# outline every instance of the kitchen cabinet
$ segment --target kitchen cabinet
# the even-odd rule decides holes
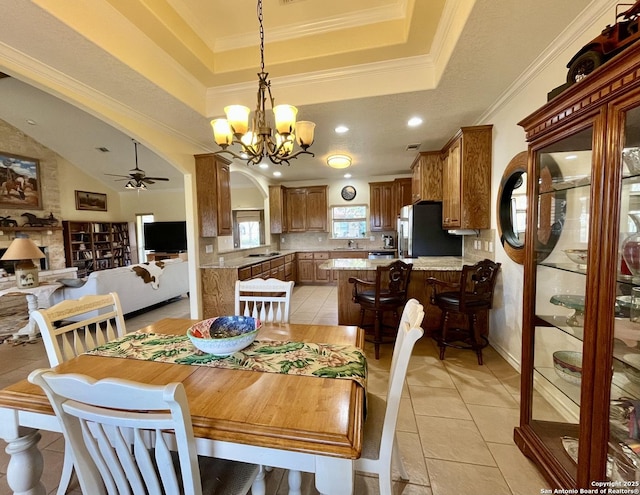
[[[318,267],[329,259],[329,253],[324,251],[320,252],[297,252],[297,284],[325,284],[331,282],[331,272],[327,270],[322,270]]]
[[[412,204],[412,178],[401,178],[393,180],[393,205],[394,203],[393,211],[394,217],[393,221],[394,225],[393,230],[396,230],[396,219],[399,214],[401,207]]]
[[[307,252],[302,253],[297,253],[297,282],[301,284],[304,283],[311,283],[315,282],[315,265],[313,259],[313,253]]]
[[[281,234],[287,232],[286,217],[285,219],[286,209],[285,194],[286,188],[282,186],[269,186],[270,225],[270,230],[271,234]]]
[[[326,192],[328,186],[311,186],[313,187],[288,188],[285,190],[286,224],[286,232],[306,232],[308,231],[327,232],[327,217],[328,213]]]
[[[329,252],[313,252],[314,266],[314,281],[317,283],[326,283],[331,281],[331,270],[324,270],[319,268],[322,264],[326,263],[329,258]]]
[[[443,197],[442,173],[443,173],[442,153],[439,149],[438,151],[420,152],[416,157],[411,166],[412,173],[411,184],[411,201],[402,205],[403,206],[421,201],[442,201]]]
[[[610,482],[609,487],[636,487],[640,474],[638,458],[631,447],[637,445],[639,436],[635,427],[640,396],[640,322],[633,319],[631,296],[640,286],[636,217],[640,210],[640,44],[634,46],[565,91],[521,122],[529,142],[527,229],[525,247],[520,423],[513,434],[518,447],[537,464],[551,485],[564,489],[593,489],[592,482]]]
[[[196,181],[199,229],[201,237],[231,236],[233,226],[231,204],[230,177],[230,162],[214,154],[195,155],[196,169]]]
[[[65,249],[66,266],[78,268],[77,277],[82,278],[94,271],[126,266],[131,264],[131,254],[129,228],[128,222],[119,222],[63,221],[63,233]]]
[[[392,180],[388,182],[381,182],[369,183],[370,187],[370,229],[372,232],[381,231],[390,231],[396,229],[396,220],[398,212],[394,212],[394,184]]]
[[[490,229],[491,209],[491,168],[492,146],[492,125],[478,126],[461,128],[443,149],[442,154],[444,158],[442,176],[443,228],[448,229]]]

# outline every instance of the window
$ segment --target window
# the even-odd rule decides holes
[[[347,239],[352,239],[365,238],[367,230],[366,228],[367,216],[367,205],[350,205],[348,206],[331,206],[332,226],[332,238]]]
[[[247,248],[256,247],[264,244],[264,240],[262,224],[264,223],[264,214],[263,210],[233,210],[234,247],[243,249]]]
[[[138,262],[141,263],[148,261],[146,256],[150,251],[144,249],[144,224],[154,222],[154,214],[136,214],[136,234],[138,257]]]

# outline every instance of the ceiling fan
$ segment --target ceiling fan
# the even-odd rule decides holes
[[[121,181],[128,180],[128,181],[124,188],[131,189],[147,189],[147,184],[153,184],[157,181],[169,181],[169,179],[164,177],[147,177],[145,172],[141,169],[138,166],[137,142],[133,139],[135,154],[135,168],[130,170],[128,175],[112,174],[104,174],[109,176],[122,177],[114,180]]]

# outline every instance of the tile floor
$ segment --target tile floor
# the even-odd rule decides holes
[[[437,359],[437,348],[431,339],[424,338],[416,344],[408,373],[397,431],[402,455],[410,475],[410,483],[394,483],[394,493],[406,495],[538,495],[547,485],[532,463],[523,456],[513,442],[513,428],[518,424],[519,374],[490,347],[484,351],[485,366],[478,366],[473,352],[448,349],[445,361]],[[294,288],[291,319],[293,323],[337,324],[337,293],[335,287],[302,286]],[[0,344],[0,388],[25,377],[34,368],[49,366],[41,340],[31,344]],[[48,494],[55,493],[63,457],[62,453],[63,443],[60,435],[44,432],[41,442],[45,460],[44,484]],[[127,330],[133,331],[163,317],[188,317],[188,301],[184,299],[126,320]],[[385,395],[391,350],[383,345],[380,361],[370,360],[369,393]],[[276,469],[267,474],[267,494],[284,495],[288,492],[286,471]],[[376,477],[357,475],[355,495],[379,494]],[[10,494],[5,476],[8,459],[3,447],[0,456],[0,495]],[[303,495],[316,495],[312,476],[304,474],[302,489]],[[79,494],[78,484],[70,493]]]

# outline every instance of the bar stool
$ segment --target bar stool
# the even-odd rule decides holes
[[[459,283],[446,282],[432,277],[427,278],[426,283],[432,287],[430,302],[442,311],[440,333],[436,336],[439,348],[439,358],[443,361],[446,347],[475,350],[479,365],[483,365],[482,349],[488,345],[488,338],[482,334],[478,322],[478,313],[492,309],[493,293],[501,264],[486,259],[473,265],[467,265],[463,266]],[[455,328],[450,325],[452,316],[460,315],[465,318],[468,324],[467,328]]]
[[[361,306],[361,316],[360,327],[365,329],[373,327],[373,340],[375,351],[375,359],[379,359],[379,352],[380,344],[385,342],[383,338],[383,332],[386,327],[394,332],[393,340],[388,340],[389,344],[394,341],[399,319],[398,311],[407,303],[407,290],[413,265],[397,260],[389,265],[377,267],[375,281],[369,281],[351,277],[347,281],[354,284],[352,300]],[[392,312],[394,319],[394,324],[384,324],[383,319],[385,312]],[[366,311],[374,312],[374,324],[364,324]]]

